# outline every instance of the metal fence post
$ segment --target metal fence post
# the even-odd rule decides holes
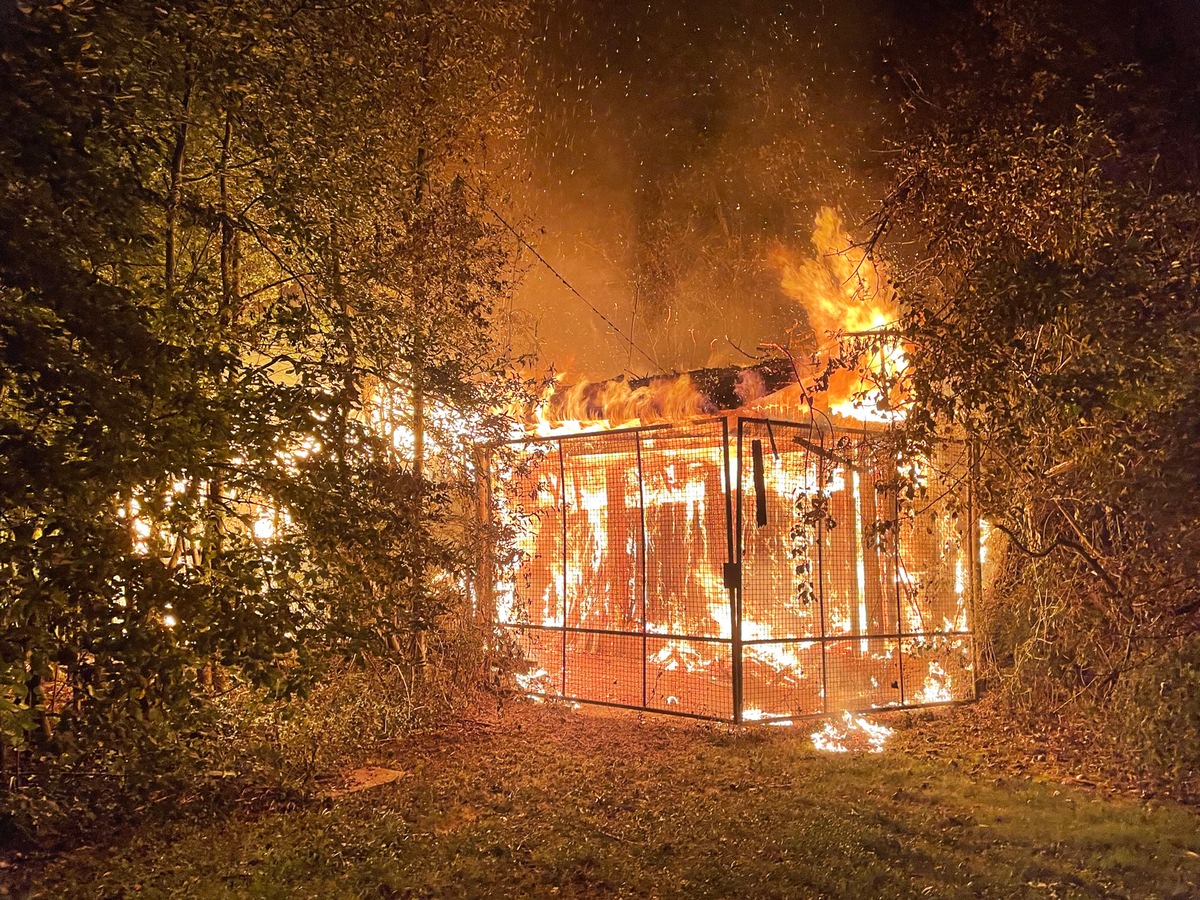
[[[560,689],[562,697],[568,697],[566,680],[568,601],[568,553],[567,540],[568,536],[567,519],[567,503],[563,441],[559,439],[558,443],[560,480],[560,494],[562,510],[562,580],[563,588],[562,592],[561,657],[561,674]]]
[[[736,519],[730,508],[734,495],[734,486],[730,480],[729,461],[729,425],[727,419],[722,419],[722,451],[725,472],[726,492],[727,556],[736,575],[730,587],[733,718],[736,725],[743,722],[743,702],[742,603],[742,518],[743,514],[742,477],[742,452],[744,421],[739,416],[737,429],[736,468],[737,481],[736,492]]]
[[[978,608],[982,599],[982,544],[980,530],[980,513],[978,507],[978,482],[980,463],[980,454],[978,438],[971,435],[967,437],[968,447],[967,500],[968,513],[969,573],[970,586],[968,595],[969,607],[968,629],[971,644],[972,684],[972,698],[977,700],[980,680],[978,645],[976,637]]]
[[[640,527],[640,537],[639,548],[641,556],[640,567],[642,585],[641,596],[641,632],[642,708],[648,707],[648,648],[647,625],[648,586],[647,571],[648,541],[646,531],[646,515],[641,433],[635,431],[637,472],[639,499]]]
[[[821,687],[822,714],[828,713],[828,680],[825,590],[824,547],[826,531],[825,520],[820,518],[816,523],[817,539],[817,578],[820,627],[821,667],[822,689]],[[827,464],[825,457],[825,433],[821,431],[821,452],[818,456],[817,465],[817,492],[824,492],[825,468]]]

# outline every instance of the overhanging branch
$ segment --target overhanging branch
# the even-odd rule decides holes
[[[1068,538],[1056,537],[1053,542],[1046,547],[1039,550],[1035,550],[1025,545],[1013,531],[1001,523],[991,523],[993,527],[1005,534],[1016,547],[1023,553],[1033,558],[1043,558],[1049,555],[1057,549],[1061,548],[1070,549],[1087,562],[1090,568],[1101,578],[1114,594],[1119,596],[1123,593],[1114,578],[1107,572],[1099,561],[1085,548],[1080,543]]]

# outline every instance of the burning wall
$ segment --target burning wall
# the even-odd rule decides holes
[[[969,602],[977,572],[974,532],[966,505],[966,462],[963,447],[948,443],[932,460],[901,460],[886,430],[794,423],[734,414],[700,421],[521,440],[517,464],[495,477],[502,515],[516,537],[517,550],[497,592],[497,621],[525,663],[519,681],[530,693],[729,720],[784,719],[849,709],[918,705],[971,698],[974,690]]]

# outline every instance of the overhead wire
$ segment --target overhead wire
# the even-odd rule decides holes
[[[460,179],[461,183],[473,192],[482,204],[520,243],[524,247],[573,294],[580,300],[615,333],[628,345],[631,351],[636,351],[659,372],[667,371],[652,354],[636,344],[633,340],[602,311],[569,282],[538,250],[518,229],[509,223],[505,217],[489,204],[482,192],[464,179]]]

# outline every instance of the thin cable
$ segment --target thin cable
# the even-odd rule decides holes
[[[631,361],[633,342],[633,338],[640,295],[640,282],[635,285],[629,333],[630,351],[627,357],[626,370],[631,370]]]
[[[664,367],[649,353],[641,348],[600,310],[585,297],[561,274],[550,264],[530,242],[495,209],[487,201],[479,190],[462,179],[463,184],[475,193],[482,205],[507,229],[516,237],[518,241],[566,287],[596,314],[608,327],[625,341],[631,349],[636,351],[660,372],[665,372]]]

